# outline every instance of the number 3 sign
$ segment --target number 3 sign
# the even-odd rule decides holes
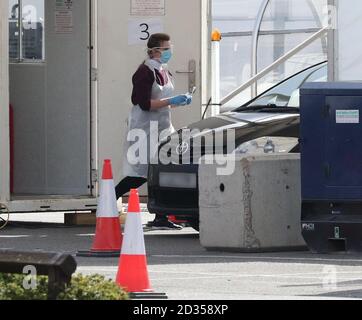
[[[137,20],[133,19],[129,20],[128,27],[128,41],[129,45],[144,45],[148,40],[152,34],[157,33],[163,32],[163,24],[161,19],[149,19]]]
[[[142,36],[141,35],[140,40],[145,41],[147,41],[150,37],[149,29],[149,25],[146,23],[142,23],[141,25],[140,23],[140,27],[144,30],[141,30]]]

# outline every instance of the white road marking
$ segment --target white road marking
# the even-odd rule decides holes
[[[259,275],[255,274],[257,275],[239,275],[227,276],[217,275],[206,277],[208,276],[194,277],[190,276],[192,277],[166,278],[153,278],[150,280],[155,281],[159,281],[180,280],[191,280],[206,279],[227,278],[235,279],[236,278],[277,278],[275,279],[282,278],[292,278],[288,276],[270,275]],[[308,283],[308,285],[321,285],[323,284],[322,279],[324,278],[320,277],[314,277],[308,276],[310,277],[292,277],[293,279],[308,280],[321,280],[320,282],[316,283]],[[361,281],[362,277],[360,278],[345,278],[339,280],[341,281]],[[359,283],[358,285],[358,289],[360,287]]]
[[[191,258],[200,259],[198,258],[207,259],[232,259],[249,260],[253,259],[264,260],[270,260],[293,261],[301,261],[305,262],[306,261],[329,262],[360,262],[362,267],[362,259],[338,259],[332,258],[328,259],[322,258],[315,258],[303,257],[297,258],[289,257],[291,258],[285,257],[273,257],[267,256],[269,257],[247,256],[227,256],[209,255],[205,256],[201,255],[153,255],[150,257],[157,258],[180,258],[182,259],[187,258]]]
[[[289,279],[287,278],[300,279],[313,279],[322,280],[326,276],[317,271],[313,273],[304,273],[282,274],[236,274],[206,273],[193,273],[189,277],[185,277],[171,278],[174,280],[184,280],[201,279],[224,278],[277,278],[281,278]],[[339,276],[339,281],[357,281],[362,280],[362,275],[362,270],[360,271],[345,271],[337,272],[337,277]],[[190,274],[186,272],[168,271],[164,270],[162,271],[150,271],[150,273],[175,274]],[[361,277],[358,278],[354,277],[342,277],[342,275],[353,275],[355,274],[360,274]],[[170,279],[169,277],[165,278],[153,279],[159,281]]]
[[[309,276],[316,275],[320,275],[320,277],[324,277],[325,275],[320,272],[305,272],[307,273],[302,273],[282,274],[266,274],[246,275],[243,276],[259,276],[270,277],[276,276],[287,277],[300,276],[304,276],[311,275]],[[214,273],[204,273],[194,272],[193,275],[196,275],[214,276],[214,275],[219,276],[225,276],[225,277],[229,276],[233,276],[236,274],[234,273],[230,274]],[[163,273],[176,274],[190,274],[190,272],[169,271],[167,270],[159,270],[155,271],[151,271],[149,272],[156,273],[160,273],[165,274]],[[362,277],[362,270],[360,271],[344,271],[338,272],[337,270],[337,275],[348,274],[361,274]]]
[[[29,238],[32,236],[28,235],[2,235],[4,236],[0,236],[0,238],[6,239],[19,238]]]
[[[180,274],[178,275],[186,274],[191,276],[187,277],[179,277],[171,278],[173,277],[159,278],[152,278],[152,281],[179,280],[209,279],[218,278],[282,278],[305,279],[314,280],[312,279],[322,280],[325,275],[318,272],[302,273],[280,274],[235,274],[237,273],[230,274],[193,272],[192,275],[188,272],[173,271],[167,270],[149,270],[149,274]],[[337,271],[337,275],[340,281],[358,281],[362,280],[362,270],[360,271]],[[94,266],[90,267],[78,267],[77,272],[110,272],[115,273],[118,271],[118,267],[99,267]],[[354,277],[340,277],[343,275],[353,275],[355,274],[361,274],[361,277],[358,278]],[[312,283],[315,284],[322,284],[321,283]]]

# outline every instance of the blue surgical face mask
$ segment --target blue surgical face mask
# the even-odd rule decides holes
[[[163,51],[160,58],[160,62],[163,64],[167,64],[170,60],[172,57],[172,52],[170,48],[169,50],[167,50]]]

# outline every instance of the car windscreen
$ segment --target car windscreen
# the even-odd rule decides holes
[[[261,107],[292,107],[299,108],[299,91],[302,85],[307,82],[323,82],[327,81],[327,64],[323,64],[308,69],[301,72],[293,76],[285,81],[274,87],[250,102],[237,109],[237,111],[243,111],[248,108]]]

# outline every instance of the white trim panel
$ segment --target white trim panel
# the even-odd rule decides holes
[[[97,202],[96,198],[88,198],[86,199],[51,199],[33,200],[35,199],[27,200],[15,200],[5,203],[8,207],[11,213],[19,213],[42,212],[53,212],[76,211],[93,211],[97,209]]]

